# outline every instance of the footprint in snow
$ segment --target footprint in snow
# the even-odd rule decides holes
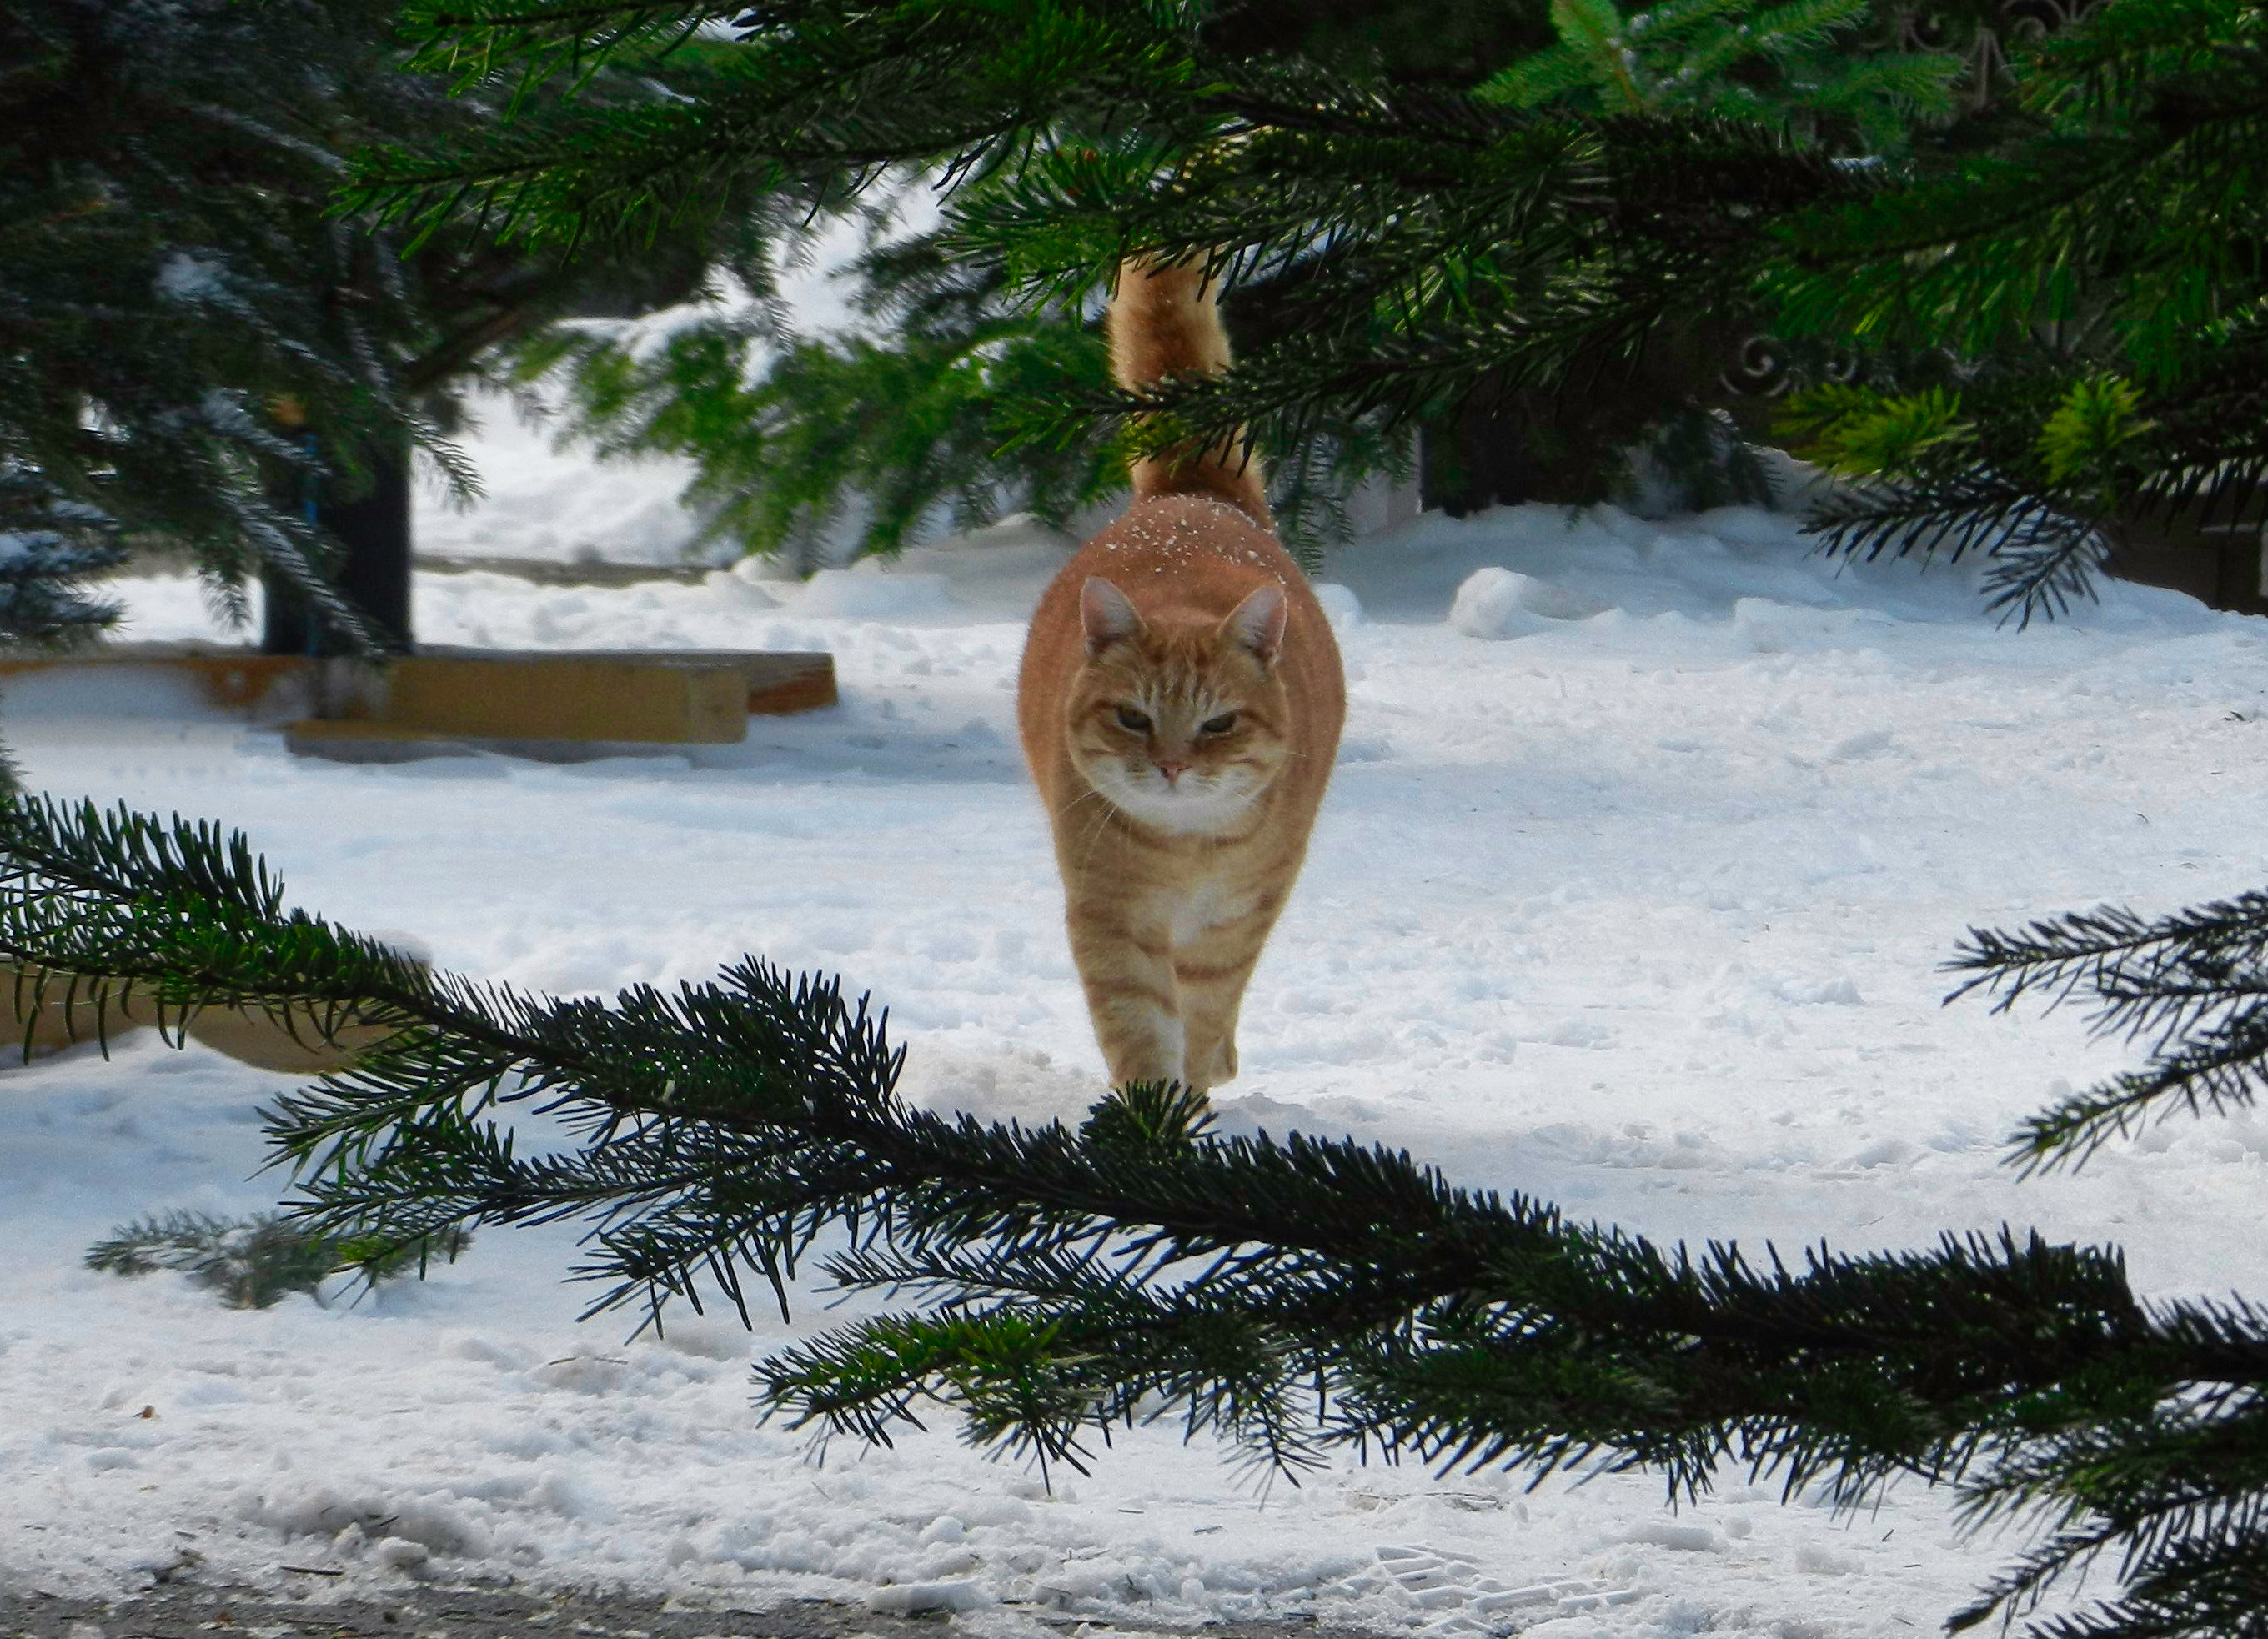
[[[1580,1614],[1631,1602],[1640,1597],[1639,1591],[1585,1578],[1565,1578],[1518,1585],[1481,1573],[1479,1562],[1469,1554],[1418,1545],[1381,1545],[1376,1548],[1378,1572],[1350,1579],[1349,1587],[1356,1591],[1388,1584],[1402,1588],[1421,1609],[1435,1613],[1417,1630],[1430,1635],[1454,1636],[1505,1634],[1550,1618]]]

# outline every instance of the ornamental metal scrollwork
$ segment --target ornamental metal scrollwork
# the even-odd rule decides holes
[[[1901,50],[1957,57],[1963,62],[1962,95],[1972,111],[1989,107],[2012,67],[2011,51],[2086,19],[2105,0],[2001,0],[1999,26],[1977,26],[1965,36],[1940,13],[1915,10],[1900,15],[1896,38]],[[1863,364],[1859,354],[1840,349],[1822,357],[1803,359],[1800,371],[1795,369],[1787,345],[1761,333],[1745,339],[1719,378],[1720,390],[1737,400],[1775,399],[1786,393],[1800,379],[1849,383],[1858,379]]]
[[[1853,349],[1839,347],[1828,349],[1807,349],[1800,371],[1791,355],[1796,350],[1777,338],[1760,333],[1746,338],[1740,345],[1733,363],[1721,371],[1717,383],[1725,393],[1740,400],[1774,399],[1786,394],[1800,379],[1848,384],[1859,379],[1863,366],[1862,356]]]
[[[2098,9],[2104,0],[2001,0],[2002,23],[1998,28],[1979,25],[1965,40],[1935,12],[1911,11],[1901,16],[1898,40],[1902,50],[1957,57],[1964,63],[1964,95],[1971,109],[1982,110],[1992,103],[2012,65],[2010,49],[2041,39],[2084,19]]]

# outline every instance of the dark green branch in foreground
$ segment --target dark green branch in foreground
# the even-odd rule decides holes
[[[280,1100],[269,1114],[275,1161],[295,1169],[300,1218],[370,1253],[475,1224],[575,1221],[587,1231],[579,1276],[604,1286],[593,1310],[721,1294],[742,1312],[751,1270],[781,1297],[823,1231],[842,1231],[820,1270],[839,1286],[910,1290],[923,1306],[807,1340],[759,1368],[762,1403],[793,1425],[884,1441],[927,1401],[952,1408],[974,1442],[1075,1466],[1155,1404],[1294,1474],[1335,1447],[1437,1463],[1654,1469],[1675,1496],[1699,1493],[1723,1463],[1854,1503],[1896,1474],[1957,1483],[1972,1521],[2022,1513],[2058,1527],[1961,1620],[2018,1611],[2064,1571],[2109,1548],[2121,1553],[2128,1586],[2101,1626],[2049,1623],[2051,1633],[2257,1632],[2237,1611],[2268,1562],[2259,1517],[2268,1489],[2268,1326],[2243,1303],[2138,1304],[2117,1253],[2002,1233],[1911,1253],[1750,1259],[1728,1244],[1693,1251],[1565,1221],[1546,1203],[1459,1188],[1400,1153],[1337,1140],[1211,1137],[1199,1101],[1169,1089],[1123,1089],[1080,1129],[986,1125],[906,1109],[883,1019],[826,981],[743,961],[711,985],[624,990],[613,1003],[546,998],[431,974],[382,946],[292,910],[240,836],[38,801],[0,807],[0,959],[141,987],[171,1010],[225,1003],[399,1017],[401,1032],[353,1069]],[[2082,961],[2045,931],[2021,947],[1980,949],[1971,966],[2072,988]],[[577,1147],[522,1156],[503,1118],[519,1102],[564,1121]],[[2147,930],[2108,922],[2098,943],[2135,945]]]
[[[1973,930],[1948,968],[1970,975],[1955,996],[1981,989],[1996,995],[2000,1011],[2036,992],[2053,1006],[2084,997],[2094,1033],[2148,1043],[2150,1063],[2066,1099],[2027,1121],[2013,1140],[2013,1158],[2027,1172],[2081,1165],[2109,1143],[2178,1110],[2191,1115],[2250,1108],[2268,1086],[2268,893],[2257,891],[2150,921],[2110,906],[2037,922],[2018,932]]]

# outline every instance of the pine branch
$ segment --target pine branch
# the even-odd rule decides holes
[[[584,78],[611,56],[683,40],[704,26],[730,23],[747,11],[745,4],[656,6],[596,4],[522,4],[516,0],[430,0],[404,7],[401,21],[404,32],[423,40],[415,66],[454,76],[461,86],[486,81],[518,67],[524,92],[557,72]],[[774,14],[808,8],[775,4],[765,9]]]
[[[2036,123],[2022,138],[1943,173],[1792,224],[1790,261],[1771,274],[1766,289],[1791,327],[1894,337],[1908,332],[1974,356],[2004,346],[2036,325],[2079,317],[2094,283],[2113,283],[2123,314],[2124,353],[2146,381],[2169,382],[2196,330],[2225,318],[2230,288],[2257,288],[2262,153],[2268,151],[2268,92],[2262,92],[2261,50],[2235,0],[2154,0],[2153,5],[2104,7],[2041,53],[2027,90]]]
[[[217,1291],[232,1308],[267,1308],[295,1290],[321,1299],[321,1284],[335,1274],[350,1271],[368,1285],[414,1268],[421,1275],[435,1255],[453,1262],[470,1246],[468,1235],[447,1231],[415,1246],[378,1251],[364,1245],[317,1236],[271,1213],[240,1221],[226,1221],[206,1214],[173,1210],[120,1227],[89,1250],[84,1260],[88,1268],[129,1276],[172,1268]]]
[[[700,100],[611,109],[563,106],[423,153],[378,150],[361,156],[345,196],[349,204],[432,229],[463,210],[488,227],[542,241],[643,238],[666,224],[713,217],[735,181],[756,176],[763,188],[805,183],[847,199],[893,165],[939,165],[948,182],[984,176],[1037,138],[1050,122],[1082,114],[1105,123],[1138,85],[1186,76],[1185,8],[1167,0],[1107,6],[1064,3],[1041,7],[914,5],[881,10],[804,4],[748,17],[740,48],[703,79]],[[560,18],[556,33],[515,33],[508,18],[468,43],[442,33],[435,50],[486,68],[493,51],[532,52],[539,71],[610,50],[662,25],[647,7],[623,19]],[[679,18],[697,24],[703,10],[689,7]]]
[[[2053,619],[2066,613],[2075,599],[2094,598],[2094,581],[2109,550],[2098,525],[2043,502],[2036,490],[1979,467],[1934,480],[1848,488],[1817,503],[1803,528],[1820,538],[1822,550],[1865,560],[1918,555],[1925,562],[1941,554],[1950,562],[1979,552],[1993,560],[1984,577],[1988,607],[2023,629],[2036,618]]]
[[[2036,991],[2051,1008],[2082,996],[2091,998],[2090,1034],[2148,1040],[2149,1066],[2064,1099],[2029,1121],[2012,1140],[2012,1156],[2027,1172],[2081,1165],[2105,1144],[2178,1107],[2193,1113],[2250,1107],[2268,1083],[2268,894],[2254,893],[2147,922],[2124,909],[2107,908],[2034,923],[2018,934],[1971,929],[1948,970],[1968,975],[1953,995],[1985,992],[2001,1011]]]
[[[37,471],[0,471],[0,644],[69,647],[87,641],[116,621],[117,606],[91,596],[85,580],[123,562],[125,555],[114,520],[97,508],[72,502]]]

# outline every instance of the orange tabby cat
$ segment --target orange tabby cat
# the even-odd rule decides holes
[[[1019,678],[1019,721],[1027,758],[1052,821],[1071,944],[1113,1084],[1164,1080],[1206,1089],[1236,1076],[1235,1031],[1245,984],[1295,879],[1334,761],[1345,707],[1341,663],[1328,622],[1297,565],[1276,540],[1257,464],[1241,459],[1233,442],[1202,452],[1170,451],[1135,463],[1130,509],[1079,550],[1047,590],[1032,621]],[[1195,268],[1125,265],[1108,318],[1115,374],[1129,388],[1226,367],[1228,351],[1211,293]]]

